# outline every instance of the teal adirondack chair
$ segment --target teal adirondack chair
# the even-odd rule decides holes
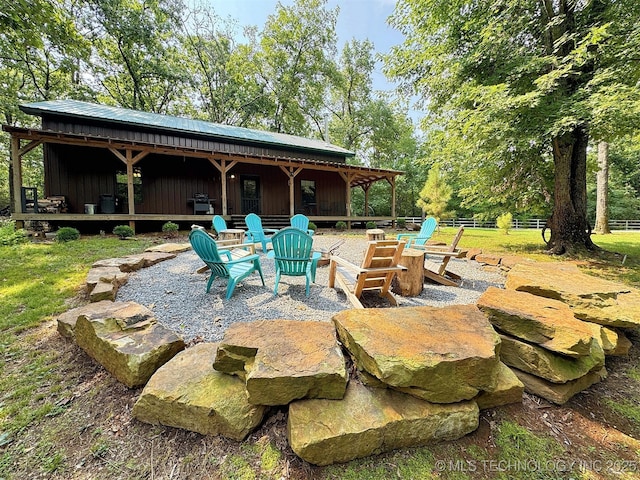
[[[437,226],[437,220],[433,217],[428,217],[423,223],[418,234],[413,234],[405,233],[397,235],[397,240],[405,239],[407,241],[406,248],[424,248],[424,247],[433,234]]]
[[[218,215],[214,215],[212,222],[212,226],[215,231],[219,235],[221,231],[226,230],[228,228],[225,220],[222,216]]]
[[[308,228],[309,224],[309,219],[303,214],[297,214],[290,218],[290,222],[291,226],[299,229],[303,231],[312,236],[314,234],[314,230]]]
[[[271,241],[272,235],[279,231],[276,229],[264,229],[262,226],[262,222],[260,217],[253,213],[251,213],[245,216],[245,222],[248,230],[247,234],[249,242],[256,243],[261,243],[263,253],[267,251],[267,246]]]
[[[271,239],[273,250],[268,252],[267,257],[275,260],[276,277],[275,282],[274,295],[277,295],[278,285],[282,275],[294,276],[306,276],[306,287],[305,294],[309,297],[310,287],[310,283],[315,282],[317,263],[321,256],[321,252],[312,252],[313,241],[312,237],[300,229],[293,227],[287,227],[274,234]]]
[[[209,293],[212,282],[216,277],[227,278],[226,300],[230,298],[238,282],[244,279],[253,273],[257,271],[261,278],[263,286],[265,285],[264,279],[258,255],[256,254],[246,256],[233,260],[231,254],[228,250],[218,250],[216,243],[213,239],[206,231],[199,229],[194,229],[189,235],[189,240],[193,249],[197,254],[211,270],[211,274],[205,291]],[[221,257],[226,256],[226,260]]]

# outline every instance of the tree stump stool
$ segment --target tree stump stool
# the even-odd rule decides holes
[[[366,232],[367,237],[368,241],[372,241],[385,240],[385,234],[384,230],[380,229],[368,229]]]
[[[219,240],[234,240],[238,244],[243,243],[245,232],[241,229],[227,229],[219,232]]]
[[[405,248],[402,253],[399,264],[407,268],[406,270],[398,273],[392,289],[393,292],[407,297],[420,295],[423,290],[424,282],[424,268],[425,252],[421,250],[409,248]]]

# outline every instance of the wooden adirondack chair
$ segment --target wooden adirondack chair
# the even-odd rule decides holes
[[[433,217],[428,217],[423,223],[418,234],[406,233],[398,234],[396,239],[400,240],[404,239],[407,240],[406,248],[423,248],[431,237],[437,227],[437,220]]]
[[[305,294],[309,297],[310,287],[310,283],[315,282],[315,277],[318,260],[322,257],[320,252],[312,252],[313,241],[312,237],[300,229],[293,227],[287,227],[274,234],[271,239],[273,250],[268,252],[267,257],[275,260],[276,277],[275,282],[274,294],[276,296],[281,275],[296,276],[306,276],[306,289]]]
[[[205,292],[209,293],[212,282],[216,277],[227,278],[226,300],[230,298],[238,282],[255,272],[258,272],[261,278],[263,286],[265,285],[258,254],[254,254],[248,255],[234,260],[229,250],[218,250],[216,243],[210,235],[202,229],[193,229],[189,235],[189,240],[193,249],[209,268],[211,273]],[[226,260],[221,257],[226,257]]]
[[[425,249],[424,277],[428,280],[448,286],[459,286],[462,278],[457,274],[446,269],[451,258],[459,258],[463,253],[456,247],[464,232],[464,227],[460,227],[452,242],[449,246],[439,247],[431,247]]]
[[[250,241],[254,243],[261,243],[263,253],[267,251],[267,246],[271,241],[271,235],[277,233],[277,229],[263,229],[261,218],[257,214],[251,213],[245,216],[245,221],[248,230],[247,235]]]
[[[388,299],[392,304],[397,306],[397,301],[390,291],[391,283],[396,274],[405,268],[399,265],[406,241],[402,240],[381,240],[369,242],[363,261],[359,267],[337,256],[332,256],[330,262],[329,287],[333,289],[336,281],[340,286],[353,306],[357,308],[364,308],[360,300],[363,291],[379,291],[380,296]]]
[[[297,214],[290,218],[290,222],[291,226],[299,229],[303,231],[312,236],[314,234],[314,230],[308,228],[309,223],[309,219],[303,214]]]

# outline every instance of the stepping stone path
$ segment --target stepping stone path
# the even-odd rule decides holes
[[[90,301],[97,302],[104,300],[109,300],[114,301],[119,287],[127,282],[129,273],[175,257],[177,253],[171,252],[166,252],[161,251],[147,251],[141,254],[137,254],[124,257],[101,260],[94,263],[87,276],[86,283],[89,294]]]
[[[126,282],[129,272],[172,257],[190,248],[189,244],[164,244],[142,254],[96,262],[86,278],[92,303],[69,311],[58,317],[58,331],[75,342],[124,384],[132,388],[145,385],[132,413],[140,421],[241,440],[261,424],[271,405],[288,405],[288,440],[294,452],[309,463],[326,465],[393,450],[460,438],[478,428],[479,410],[519,402],[525,390],[560,405],[606,376],[605,355],[626,355],[631,346],[622,329],[640,327],[640,291],[585,275],[572,265],[534,262],[514,256],[500,257],[485,254],[479,249],[468,250],[467,258],[507,272],[506,289],[490,288],[475,305],[346,310],[335,315],[332,323],[284,320],[237,323],[228,329],[221,344],[200,343],[186,349],[181,337],[159,325],[150,310],[133,302],[113,302],[118,286]],[[344,354],[356,365],[351,372]]]

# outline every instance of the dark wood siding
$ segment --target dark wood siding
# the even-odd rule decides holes
[[[221,187],[220,175],[217,169],[206,159],[150,154],[137,164],[141,170],[143,199],[142,203],[136,205],[136,213],[151,214],[167,213],[172,214],[193,214],[193,205],[188,202],[197,193],[205,193],[212,199],[216,200],[215,206],[217,211],[220,211]]]
[[[45,195],[64,195],[67,199],[70,213],[84,213],[84,204],[99,204],[100,195],[112,195],[116,194],[115,171],[125,166],[107,150],[95,148],[52,144],[47,144],[45,151]]]
[[[303,170],[296,178],[295,190],[296,206],[297,211],[302,205],[301,180],[308,180],[315,181],[316,185],[316,198],[317,204],[314,211],[302,211],[301,213],[313,215],[346,215],[346,184],[343,178],[336,172],[327,172],[316,170]]]

